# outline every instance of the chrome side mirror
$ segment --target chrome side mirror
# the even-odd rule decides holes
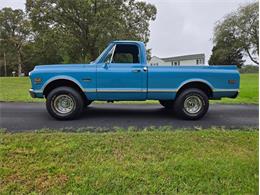
[[[109,67],[109,63],[105,62],[103,66],[104,69],[108,69]]]

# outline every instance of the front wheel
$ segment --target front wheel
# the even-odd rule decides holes
[[[84,100],[80,93],[76,90],[72,88],[68,87],[58,87],[50,92],[47,97],[46,103],[46,107],[49,114],[53,117],[60,120],[68,120],[77,118],[82,113],[84,106]]]
[[[174,109],[177,116],[186,119],[190,120],[194,120],[202,118],[207,112],[208,111],[209,103],[208,97],[202,90],[194,88],[190,88],[185,90],[179,94],[174,104]]]

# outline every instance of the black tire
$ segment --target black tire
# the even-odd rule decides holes
[[[76,90],[70,87],[59,87],[54,89],[48,94],[46,102],[46,107],[49,114],[53,117],[59,120],[71,120],[76,118],[79,117],[82,112],[84,108],[84,100],[81,94]],[[63,109],[66,109],[67,103],[68,105],[69,103],[69,108],[67,113],[62,113]],[[66,103],[66,105],[63,107],[63,101],[62,101],[65,97],[66,102],[64,104]]]
[[[86,108],[94,101],[87,100],[87,98],[84,102],[84,107]]]
[[[174,105],[174,101],[170,100],[159,100],[160,103],[164,108],[169,109],[173,109]]]
[[[208,97],[202,90],[194,88],[190,88],[183,91],[178,95],[175,101],[174,106],[174,112],[175,112],[177,117],[178,117],[189,120],[196,120],[201,118],[207,113],[209,105],[209,102]]]

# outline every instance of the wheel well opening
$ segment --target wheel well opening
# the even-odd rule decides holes
[[[213,92],[211,88],[206,84],[202,82],[198,82],[200,81],[196,82],[191,82],[184,85],[178,90],[177,95],[177,96],[184,90],[190,88],[196,88],[202,90],[210,99],[213,95]]]
[[[60,87],[64,86],[73,88],[79,92],[82,96],[83,98],[87,98],[86,97],[84,93],[80,87],[75,83],[72,81],[64,79],[60,79],[53,81],[48,84],[44,89],[43,94],[46,98],[50,92],[54,89],[58,87]]]

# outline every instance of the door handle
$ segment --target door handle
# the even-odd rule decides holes
[[[132,70],[132,72],[141,72],[141,70],[139,69],[136,69]]]

